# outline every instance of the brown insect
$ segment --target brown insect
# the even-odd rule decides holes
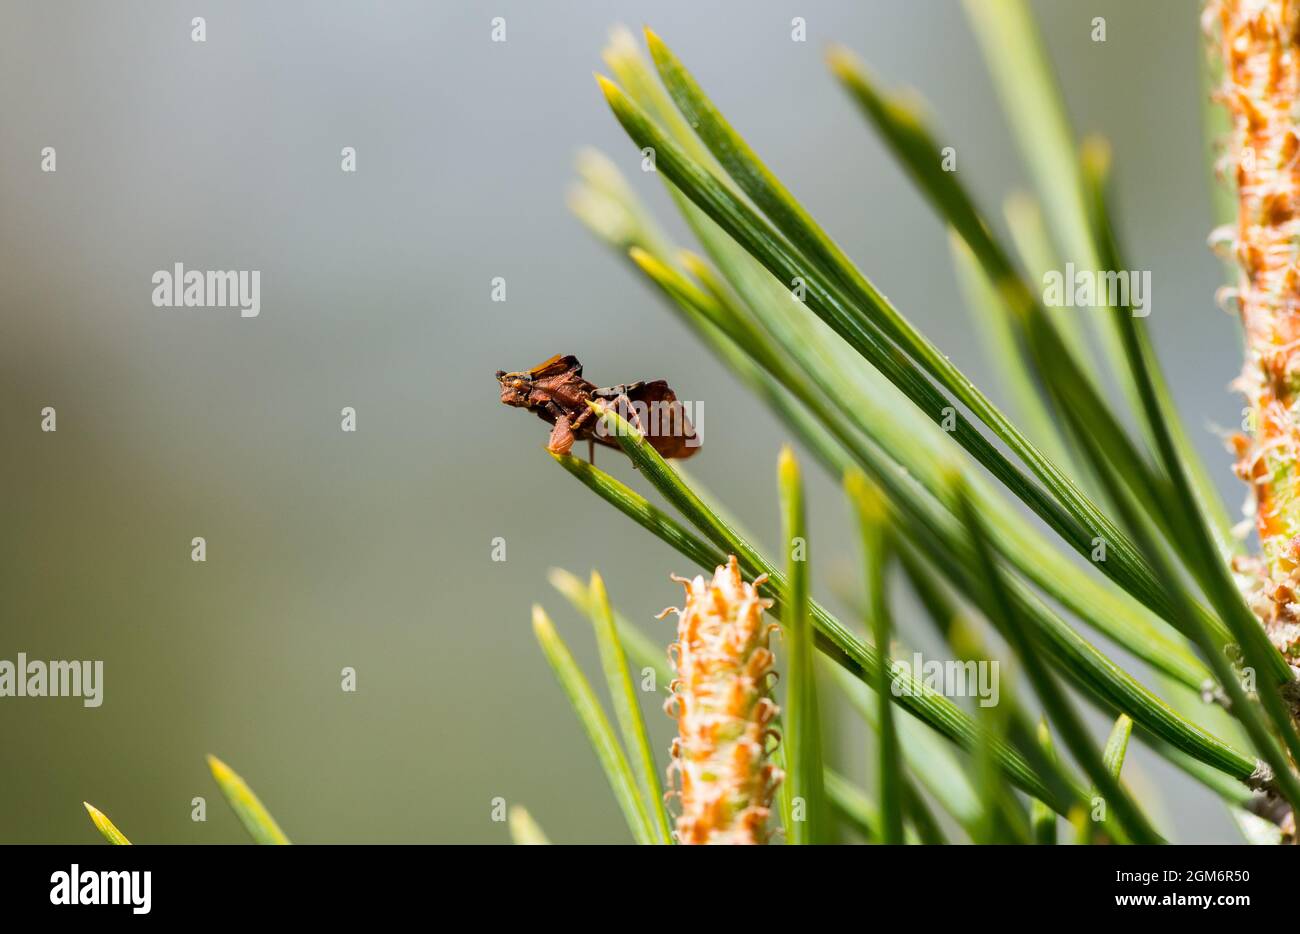
[[[600,389],[582,377],[583,367],[573,355],[557,355],[528,371],[515,372],[497,371],[496,377],[501,387],[501,402],[507,405],[529,409],[553,426],[547,448],[557,454],[567,454],[577,439],[589,441],[589,457],[594,457],[594,444],[618,448],[617,440],[606,432],[604,423],[588,405],[588,401],[600,401],[610,406],[643,434],[654,449],[665,458],[687,458],[698,451],[701,443],[697,431],[688,419],[683,406],[664,380],[641,381]]]

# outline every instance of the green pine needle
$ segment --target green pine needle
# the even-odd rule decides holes
[[[508,826],[512,841],[517,845],[550,845],[550,841],[540,826],[522,805],[512,805],[508,811]]]
[[[656,843],[657,836],[626,755],[592,688],[543,609],[534,605],[532,622],[534,633],[555,675],[575,712],[602,767],[635,840],[640,844]]]
[[[785,786],[790,799],[792,816],[787,825],[787,841],[792,844],[818,844],[828,842],[821,727],[814,661],[814,641],[808,613],[810,559],[802,485],[797,461],[792,450],[787,446],[781,452],[778,471],[790,597],[783,630],[787,656],[785,675],[787,687],[783,714],[784,738]]]
[[[851,472],[845,476],[845,488],[858,515],[866,572],[869,625],[877,655],[872,682],[877,699],[878,768],[880,805],[882,814],[882,844],[899,844],[903,843],[904,790],[905,782],[899,745],[890,698],[893,680],[891,653],[891,622],[886,591],[886,572],[889,550],[889,516],[883,496],[860,472]]]
[[[603,669],[623,738],[624,747],[628,753],[641,790],[643,808],[650,817],[658,844],[672,843],[672,833],[656,766],[638,696],[604,585],[603,579],[593,571],[589,587],[591,618],[596,634]]]
[[[227,765],[215,756],[208,754],[207,761],[211,772],[226,799],[255,843],[267,845],[288,845],[290,841],[245,781]]]
[[[94,825],[100,832],[108,843],[115,845],[130,845],[130,841],[126,837],[112,822],[104,813],[87,802],[82,802]]]

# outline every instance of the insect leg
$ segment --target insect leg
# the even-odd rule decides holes
[[[644,438],[647,432],[639,413],[626,392],[622,392],[612,401],[617,411],[621,402],[622,410],[621,414],[625,412],[627,421],[635,426]],[[639,469],[634,460],[633,465],[634,469]]]
[[[561,455],[567,455],[573,446],[575,438],[567,415],[562,415],[557,418],[547,444],[547,449],[553,453]]]
[[[641,418],[640,413],[627,394],[620,395],[620,400],[624,403],[629,414],[629,420],[638,430],[644,436],[648,436],[649,433]]]
[[[594,411],[584,405],[575,418],[571,419],[571,427],[575,432],[581,429],[586,422],[595,417]]]

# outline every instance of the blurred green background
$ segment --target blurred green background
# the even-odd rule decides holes
[[[90,842],[97,838],[79,802],[91,800],[137,842],[238,842],[246,839],[207,773],[203,753],[217,753],[246,777],[295,842],[506,842],[491,799],[525,804],[556,842],[629,840],[593,755],[530,634],[528,605],[541,600],[590,673],[597,670],[590,630],[544,582],[547,567],[603,571],[616,604],[667,645],[672,625],[651,617],[680,596],[667,574],[695,569],[576,485],[543,454],[543,424],[497,404],[493,370],[525,368],[558,351],[577,354],[597,384],[660,376],[706,407],[707,446],[690,470],[765,541],[776,533],[775,458],[784,433],[691,339],[650,292],[569,217],[563,201],[577,147],[600,146],[669,217],[668,202],[607,110],[591,77],[611,25],[652,23],[766,160],[887,294],[998,398],[1001,393],[959,303],[943,229],[883,152],[821,61],[828,41],[857,49],[887,82],[913,84],[930,100],[966,179],[991,213],[1025,178],[960,6],[951,0],[699,2],[49,3],[13,0],[0,6],[0,441],[0,656],[105,660],[105,703],[90,711],[73,699],[0,698],[0,842]],[[1035,3],[1077,129],[1105,133],[1114,142],[1121,222],[1134,264],[1154,272],[1153,327],[1176,394],[1232,503],[1243,497],[1211,425],[1235,425],[1241,405],[1225,387],[1239,366],[1235,322],[1213,306],[1221,269],[1204,245],[1212,224],[1200,122],[1198,4],[1190,0]],[[150,275],[178,261],[197,269],[261,269],[262,313],[152,307]],[[1132,754],[1134,786],[1160,789],[1180,840],[1236,840],[1229,819],[1208,795],[1140,749]],[[818,592],[857,569],[854,530],[834,484],[809,465]],[[866,775],[859,728],[840,722],[842,768]],[[904,638],[930,649],[923,624],[900,607]],[[638,477],[609,453],[597,461],[636,486]],[[490,18],[507,18],[508,42],[489,42]],[[39,431],[44,405],[58,408],[58,433]],[[341,147],[357,148],[357,174],[340,172]],[[357,408],[358,433],[341,433],[339,410]],[[193,15],[207,17],[207,43],[190,42]],[[190,562],[190,539],[207,538],[207,563]],[[343,666],[358,670],[358,693],[339,690]],[[193,796],[208,798],[208,822],[190,821]],[[508,302],[490,302],[492,277],[507,278]],[[57,148],[57,173],[40,172],[42,147]],[[807,19],[808,42],[791,42],[791,17]],[[1092,17],[1107,18],[1107,42],[1090,41]],[[495,536],[506,538],[508,561],[490,560]],[[651,712],[661,749],[672,724]]]

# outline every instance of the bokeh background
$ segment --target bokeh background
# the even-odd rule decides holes
[[[9,0],[0,12],[0,657],[104,659],[105,704],[89,711],[74,699],[0,699],[0,842],[90,842],[97,838],[80,805],[90,799],[138,842],[242,842],[243,834],[205,770],[204,753],[220,754],[248,779],[293,839],[304,842],[506,842],[490,800],[524,802],[557,842],[628,840],[611,793],[529,630],[529,604],[542,601],[590,672],[597,661],[588,628],[545,583],[548,567],[603,571],[617,605],[667,644],[672,627],[651,617],[680,594],[666,575],[693,569],[572,481],[544,455],[545,425],[496,403],[495,368],[525,368],[558,351],[578,354],[597,383],[661,376],[707,408],[708,445],[691,470],[765,541],[775,538],[774,462],[784,432],[692,340],[654,296],[567,214],[563,199],[576,149],[592,144],[612,155],[667,218],[668,202],[610,115],[591,77],[611,25],[652,23],[749,140],[884,291],[997,397],[996,369],[981,358],[950,269],[944,230],[881,149],[822,64],[827,42],[858,50],[886,81],[915,85],[930,101],[966,179],[991,211],[1026,180],[958,2],[666,2],[62,3]],[[1197,72],[1202,46],[1195,0],[1035,2],[1077,129],[1105,133],[1115,146],[1122,228],[1135,266],[1154,271],[1153,327],[1176,394],[1232,503],[1243,496],[1212,426],[1236,424],[1237,325],[1212,302],[1222,271],[1204,245],[1212,224]],[[178,261],[192,268],[262,270],[262,313],[152,307],[150,275]],[[1139,748],[1128,778],[1164,794],[1168,830],[1180,840],[1237,840],[1228,816],[1204,792]],[[834,483],[809,468],[818,592],[857,566],[854,532]],[[866,776],[861,729],[840,723],[842,768]],[[926,647],[923,624],[901,606],[905,638]],[[666,746],[671,723],[647,704],[659,744]],[[489,42],[491,16],[507,17],[508,42]],[[44,405],[58,407],[58,433],[39,431]],[[342,406],[358,409],[358,433],[340,432]],[[340,691],[341,667],[358,669],[358,693]],[[358,172],[340,172],[341,147],[357,148]],[[208,798],[208,822],[190,821],[193,796]],[[492,277],[507,278],[508,302],[490,302]],[[57,148],[57,173],[39,171],[43,146]],[[194,15],[207,17],[207,43],[189,40]],[[194,535],[207,537],[207,563],[189,560]],[[808,42],[790,41],[791,17],[807,19]],[[636,485],[636,474],[607,454],[601,464]],[[1107,42],[1090,41],[1092,17],[1107,18]],[[507,539],[507,562],[490,560],[495,536]]]

